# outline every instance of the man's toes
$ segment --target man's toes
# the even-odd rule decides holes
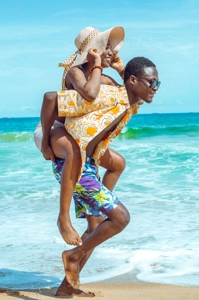
[[[87,294],[86,292],[86,297],[95,297],[95,293],[89,292]]]

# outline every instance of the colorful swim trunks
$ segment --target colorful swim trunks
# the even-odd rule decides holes
[[[103,185],[100,181],[98,174],[98,168],[94,164],[93,158],[87,157],[83,172],[80,180],[76,183],[75,190],[73,194],[75,204],[76,218],[85,218],[85,214],[89,215],[106,217],[108,213],[117,207],[120,202],[116,196]],[[62,167],[64,163],[64,160],[58,159],[53,164],[53,172],[56,178],[60,183],[61,177]]]

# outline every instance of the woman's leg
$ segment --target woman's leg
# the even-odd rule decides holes
[[[61,182],[60,199],[60,210],[57,223],[61,234],[66,243],[72,245],[81,245],[81,238],[73,227],[71,223],[69,212],[72,196],[79,172],[80,172],[81,160],[79,148],[73,138],[66,132],[65,128],[58,127],[51,129],[50,138],[50,143],[55,156],[61,158],[65,160],[62,170]]]
[[[113,150],[109,148],[108,148],[105,153],[102,159],[101,165],[100,166],[106,169],[108,169],[107,170],[104,175],[102,182],[110,191],[112,191],[116,184],[120,176],[124,170],[126,165],[125,158],[124,160],[123,156]]]

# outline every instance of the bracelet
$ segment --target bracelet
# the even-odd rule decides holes
[[[90,72],[91,74],[92,72],[95,68],[96,68],[100,69],[102,73],[103,69],[101,66],[93,66]]]

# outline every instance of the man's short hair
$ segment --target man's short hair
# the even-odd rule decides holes
[[[145,68],[148,67],[156,67],[156,66],[153,62],[148,59],[144,57],[136,57],[132,59],[127,63],[127,64],[125,68],[124,75],[124,83],[128,80],[131,75],[137,76],[141,76],[145,71]]]

